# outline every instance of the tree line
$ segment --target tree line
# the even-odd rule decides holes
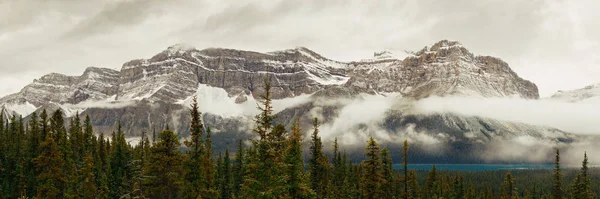
[[[0,198],[179,198],[204,199],[269,198],[313,199],[337,198],[386,199],[443,198],[463,199],[474,198],[489,199],[544,198],[561,199],[565,198],[586,199],[597,197],[592,188],[586,153],[581,168],[572,183],[563,182],[564,178],[561,172],[559,151],[556,152],[555,168],[552,177],[550,189],[518,190],[518,181],[510,172],[506,172],[503,182],[492,184],[474,184],[462,174],[437,171],[434,165],[426,175],[419,175],[417,171],[408,169],[409,142],[405,141],[403,147],[402,169],[394,170],[390,150],[381,146],[371,137],[367,142],[364,161],[352,162],[340,148],[336,138],[333,144],[333,152],[327,155],[323,150],[324,144],[319,135],[319,120],[314,118],[308,160],[303,159],[303,133],[297,118],[288,130],[283,124],[275,124],[270,90],[271,86],[267,75],[265,82],[265,92],[261,99],[260,112],[255,118],[256,124],[253,132],[257,138],[245,141],[239,140],[235,154],[231,154],[228,149],[216,154],[212,148],[210,127],[204,127],[195,97],[191,106],[190,136],[181,143],[178,135],[167,127],[159,133],[142,133],[141,141],[134,146],[127,142],[120,123],[110,137],[94,134],[89,116],[85,117],[82,123],[79,114],[71,118],[67,129],[61,110],[57,110],[50,115],[44,110],[38,115],[34,112],[27,123],[15,116],[7,120],[0,114]]]

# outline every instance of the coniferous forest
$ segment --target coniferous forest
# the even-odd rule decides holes
[[[582,164],[579,170],[561,168],[560,151],[556,150],[555,170],[534,170],[459,172],[437,171],[435,167],[428,171],[407,169],[412,160],[406,158],[410,152],[410,143],[405,140],[402,151],[391,151],[381,146],[372,137],[365,142],[364,159],[360,162],[352,162],[338,145],[337,140],[332,143],[323,143],[319,135],[319,119],[315,118],[313,124],[314,129],[309,138],[309,156],[303,157],[303,132],[297,119],[288,130],[283,124],[275,124],[270,93],[270,82],[265,79],[265,90],[253,133],[257,138],[250,140],[239,140],[236,147],[218,153],[212,149],[210,127],[203,124],[196,99],[191,107],[190,138],[181,139],[167,127],[159,133],[143,133],[141,142],[134,146],[127,142],[120,126],[108,138],[101,133],[93,131],[89,116],[82,118],[78,115],[70,119],[66,128],[62,111],[33,113],[26,124],[22,118],[0,118],[0,198],[190,198],[194,199],[269,198],[315,199],[332,198],[392,199],[425,198],[481,199],[546,198],[558,199],[567,198],[581,199],[598,198],[600,191],[600,170],[588,168],[587,154],[582,154]],[[401,153],[404,157],[401,162],[392,162],[391,153]],[[327,153],[323,151],[324,145],[333,145],[333,153]],[[401,163],[403,167],[397,171],[392,165]]]

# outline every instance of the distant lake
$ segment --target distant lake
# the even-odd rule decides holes
[[[507,170],[530,169],[553,169],[555,165],[551,164],[537,164],[539,165],[534,164],[512,165],[490,164],[436,164],[436,170],[455,171],[486,171]],[[412,170],[430,170],[434,164],[409,164],[408,168]],[[395,169],[401,169],[403,168],[401,164],[394,164],[393,167]],[[566,166],[561,166],[562,167],[568,167]]]

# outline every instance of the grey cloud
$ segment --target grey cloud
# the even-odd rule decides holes
[[[109,32],[115,28],[126,26],[133,26],[143,22],[149,18],[149,17],[156,16],[163,14],[166,10],[161,6],[169,1],[155,0],[132,0],[130,1],[122,1],[105,5],[98,13],[91,17],[84,20],[78,24],[71,30],[64,35],[63,38],[70,39],[76,39],[82,37]]]

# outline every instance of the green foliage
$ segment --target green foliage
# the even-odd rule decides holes
[[[149,160],[152,164],[148,164],[147,175],[151,177],[147,180],[148,196],[152,198],[166,198],[170,199],[174,198],[178,198],[178,192],[182,182],[183,172],[182,174],[184,156],[181,151],[178,150],[180,143],[176,135],[171,130],[165,130],[159,134],[158,141],[155,145],[151,147]]]
[[[363,196],[366,199],[371,199],[380,198],[382,194],[382,189],[381,185],[385,180],[382,175],[383,167],[379,154],[380,154],[380,148],[373,138],[371,137],[367,144],[366,151],[366,160],[362,161],[361,167],[365,169],[361,179]]]
[[[311,187],[315,192],[317,194],[317,198],[325,198],[328,186],[329,180],[329,161],[323,152],[323,145],[320,137],[319,136],[319,122],[317,118],[314,118],[313,123],[313,127],[314,129],[312,135],[311,135],[310,158],[308,163],[309,165]]]

